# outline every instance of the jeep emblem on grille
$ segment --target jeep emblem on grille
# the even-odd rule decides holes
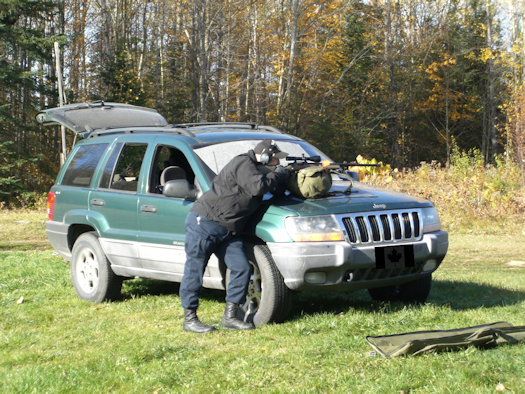
[[[376,209],[385,209],[387,208],[386,204],[373,204],[373,208]]]

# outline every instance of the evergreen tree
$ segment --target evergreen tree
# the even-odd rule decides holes
[[[46,36],[45,25],[53,16],[57,10],[55,2],[49,1],[14,0],[0,0],[0,73],[0,151],[3,161],[0,167],[0,184],[3,190],[0,200],[4,200],[8,197],[26,190],[43,191],[47,189],[51,178],[45,175],[38,174],[34,161],[43,151],[50,151],[48,144],[53,143],[46,134],[35,133],[36,126],[35,117],[38,110],[45,102],[45,97],[54,91],[50,86],[50,81],[45,79],[44,71],[52,61],[52,51],[53,43],[58,37]],[[49,167],[49,164],[43,163],[43,168]]]
[[[110,102],[115,102],[139,105],[145,105],[145,94],[143,90],[133,61],[130,52],[121,44],[112,60],[102,72],[101,77],[107,92],[103,95],[104,100]]]

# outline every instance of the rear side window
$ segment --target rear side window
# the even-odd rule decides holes
[[[119,142],[115,147],[108,160],[104,169],[99,185],[100,188],[109,188],[112,179],[116,161],[120,153],[123,144]]]
[[[68,186],[87,187],[89,186],[95,170],[99,161],[107,148],[108,144],[93,144],[89,145],[83,145],[77,150],[64,175],[61,184]]]
[[[147,147],[147,144],[126,144],[122,149],[111,180],[110,188],[113,189],[131,191],[137,191],[139,177],[140,175],[140,170]]]

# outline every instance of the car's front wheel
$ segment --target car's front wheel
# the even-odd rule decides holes
[[[80,298],[88,301],[100,303],[104,301],[119,298],[122,285],[122,278],[114,274],[106,257],[100,245],[96,232],[88,232],[79,236],[74,245],[72,250],[71,271],[72,281],[76,291]]]
[[[259,326],[273,322],[279,322],[285,319],[289,312],[291,300],[291,293],[285,284],[282,276],[277,268],[269,250],[267,246],[263,245],[246,244],[246,252],[249,262],[253,267],[253,271],[248,288],[248,292],[245,303],[240,308],[243,314],[243,320],[253,322],[255,326]]]
[[[395,286],[389,286],[377,288],[372,288],[368,290],[372,298],[377,301],[401,301],[407,303],[424,303],[426,300],[430,292],[432,280],[432,275],[430,274],[422,277],[414,281]]]

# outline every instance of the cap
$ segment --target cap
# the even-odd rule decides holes
[[[254,149],[254,153],[261,155],[267,153],[270,157],[274,156],[280,159],[287,157],[288,153],[281,151],[273,140],[263,140],[257,144]]]

